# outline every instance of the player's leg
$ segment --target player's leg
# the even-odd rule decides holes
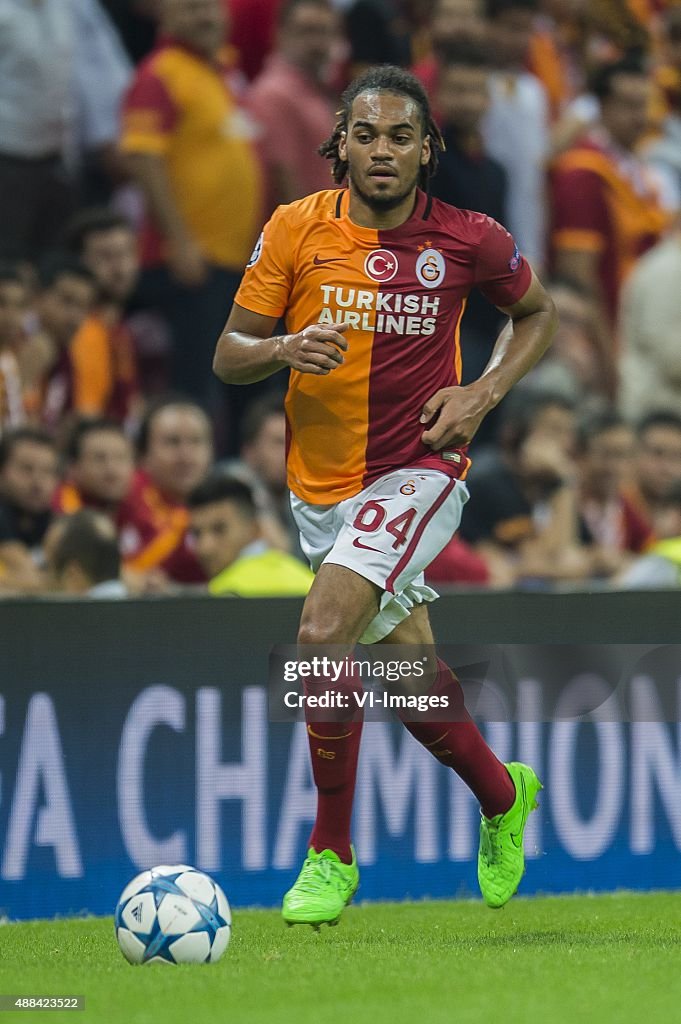
[[[334,713],[332,722],[328,720],[328,713],[311,711],[306,705],[306,722],[314,780],[317,790],[317,809],[315,822],[308,844],[308,854],[297,881],[284,897],[282,912],[287,924],[306,923],[316,926],[322,923],[335,923],[358,887],[359,877],[350,834],[351,819],[363,715],[352,694],[360,687],[351,675],[346,674],[334,682],[333,688],[347,695],[350,708]],[[339,661],[352,650],[359,637],[378,612],[380,589],[350,569],[334,564],[323,564],[319,569],[304,606],[297,642],[306,649],[300,655],[308,658],[329,653],[329,645],[333,645],[333,655]]]
[[[533,769],[518,762],[503,764],[497,759],[466,710],[461,685],[451,669],[440,659],[433,655],[436,665],[429,694],[448,698],[447,721],[404,720],[405,727],[442,764],[453,769],[471,789],[481,805],[480,843],[478,861],[478,879],[483,896],[489,907],[502,907],[516,892],[524,871],[523,835],[529,814],[536,806],[536,796],[541,786]],[[380,643],[412,645],[427,649],[434,641],[426,607],[419,606]]]

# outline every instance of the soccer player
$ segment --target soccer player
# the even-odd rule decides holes
[[[321,192],[277,210],[258,241],[216,351],[214,370],[226,382],[248,384],[288,367],[291,373],[286,405],[289,426],[288,479],[302,545],[316,575],[304,607],[298,638],[299,644],[335,644],[349,651],[358,643],[433,645],[426,604],[438,595],[424,584],[423,571],[456,531],[466,499],[467,447],[484,417],[539,358],[550,343],[557,322],[553,303],[503,227],[484,215],[455,208],[429,197],[427,187],[443,142],[422,87],[411,74],[384,65],[368,71],[349,85],[335,129],[320,151],[332,160],[337,189]],[[498,761],[465,711],[461,686],[447,665],[439,661],[432,693],[447,697],[457,722],[404,721],[407,728],[438,760],[462,776],[482,806],[478,877],[485,901],[494,908],[504,905],[516,891],[524,869],[522,836],[540,784],[531,767]],[[349,836],[361,723],[356,713],[347,722],[307,722],[318,801],[317,814],[302,872],[284,899],[283,915],[287,923],[335,923],[359,884],[358,868]],[[467,295],[474,284],[510,318],[480,379],[460,387],[459,326]],[[272,336],[279,317],[284,317],[288,334]]]

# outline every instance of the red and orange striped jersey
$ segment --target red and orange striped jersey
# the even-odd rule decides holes
[[[434,452],[420,441],[425,428],[419,421],[423,405],[438,389],[459,383],[461,370],[459,330],[467,295],[477,285],[490,301],[503,308],[521,299],[529,287],[532,273],[506,229],[485,215],[458,209],[418,191],[413,215],[399,228],[382,231],[356,226],[348,216],[349,192],[343,189],[315,194],[276,211],[259,238],[236,297],[237,305],[267,317],[284,317],[287,331],[295,333],[312,324],[349,323],[344,364],[326,376],[291,371],[286,406],[289,434],[287,467],[290,490],[309,504],[332,504],[354,495],[382,475],[400,467],[435,467],[460,478],[470,465],[464,450]]]

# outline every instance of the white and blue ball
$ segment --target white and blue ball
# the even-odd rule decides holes
[[[123,955],[132,964],[155,963],[213,963],[223,955],[229,943],[231,934],[231,913],[228,901],[221,888],[206,874],[186,865],[161,865],[138,875],[126,886],[118,902],[115,913],[116,936]]]

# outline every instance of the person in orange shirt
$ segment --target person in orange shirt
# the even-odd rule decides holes
[[[121,524],[121,546],[128,580],[153,579],[155,585],[163,585],[164,581],[187,584],[205,582],[206,578],[194,552],[189,534],[189,516],[186,500],[191,491],[205,478],[211,465],[213,452],[211,424],[202,408],[184,396],[167,396],[151,404],[142,422],[138,439],[138,449],[140,461],[126,505],[126,521]]]
[[[68,227],[66,237],[70,249],[93,274],[99,290],[95,306],[79,329],[71,345],[72,358],[81,367],[88,382],[87,391],[79,388],[74,397],[74,410],[81,415],[110,417],[122,423],[132,419],[139,404],[137,364],[133,338],[123,319],[126,305],[136,284],[139,270],[137,243],[132,227],[125,218],[105,208],[96,208],[83,211],[74,218]]]
[[[447,665],[435,657],[427,604],[438,596],[425,584],[423,572],[456,532],[468,494],[464,480],[470,463],[466,450],[484,417],[546,351],[555,329],[555,307],[509,233],[490,217],[448,205],[427,193],[443,142],[423,88],[414,75],[385,65],[367,71],[346,89],[335,130],[320,151],[331,160],[336,189],[320,192],[276,211],[256,245],[215,354],[214,370],[222,380],[246,385],[285,369],[290,371],[286,408],[288,424],[288,481],[302,546],[316,575],[304,606],[298,637],[299,645],[334,645],[333,658],[350,655],[356,643],[385,644],[383,658],[395,643],[413,644],[426,665],[421,687],[413,675],[405,682],[450,707],[435,722],[401,713],[409,732],[443,764],[464,779],[482,805],[479,883],[489,906],[501,906],[511,898],[523,876],[522,833],[540,783],[530,766],[499,762],[464,709],[462,687]],[[349,832],[362,724],[356,676],[344,661],[333,688],[344,700],[319,715],[305,701],[311,757],[318,798],[317,815],[302,873],[284,898],[283,917],[288,924],[336,923],[360,881]],[[469,291],[475,286],[509,318],[480,379],[461,387],[460,323]],[[328,692],[329,680],[315,676],[307,693]],[[518,832],[518,846],[509,843],[508,830]],[[272,334],[283,316],[286,334]]]
[[[133,177],[143,192],[148,212],[142,236],[143,274],[139,299],[144,306],[157,308],[166,317],[173,338],[172,385],[217,409],[221,396],[208,371],[214,343],[238,285],[239,274],[259,229],[263,203],[263,176],[256,146],[257,129],[240,104],[236,80],[223,44],[226,27],[224,7],[220,0],[164,0],[161,9],[159,44],[153,53],[140,65],[123,104],[121,146]]]
[[[81,326],[94,307],[97,291],[93,275],[81,262],[71,256],[56,256],[39,267],[39,290],[35,299],[36,325],[19,350],[26,402],[33,418],[39,421],[53,434],[62,433],[68,428],[70,418],[76,409],[89,403],[91,391],[95,388],[90,360],[83,358],[82,350],[73,351],[72,344]]]
[[[558,276],[574,280],[585,288],[597,303],[600,352],[604,378],[613,394],[616,380],[616,347],[613,340],[621,288],[638,257],[654,245],[671,221],[670,213],[665,209],[661,180],[637,154],[637,146],[647,129],[650,86],[650,75],[636,59],[628,59],[602,69],[594,79],[593,92],[600,99],[601,121],[585,132],[554,161],[551,174],[552,222],[551,246],[554,272]]]
[[[131,490],[135,467],[133,445],[116,421],[103,418],[83,419],[77,423],[69,439],[66,449],[67,470],[66,477],[57,487],[52,504],[55,512],[62,515],[72,514],[83,508],[92,508],[107,513],[120,529],[125,525],[127,518],[126,500]]]

